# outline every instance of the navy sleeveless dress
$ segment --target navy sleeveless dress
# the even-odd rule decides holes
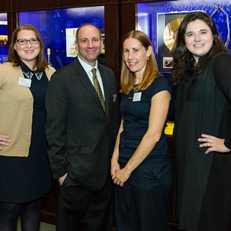
[[[168,220],[169,196],[172,180],[172,168],[168,156],[168,148],[165,136],[162,134],[161,138],[154,148],[147,157],[132,173],[128,180],[122,188],[117,186],[115,188],[115,212],[118,231],[122,230],[143,231],[163,231],[168,230]],[[168,81],[161,76],[158,76],[148,88],[140,93],[137,101],[134,101],[134,94],[137,94],[132,89],[128,95],[123,94],[121,100],[121,115],[124,121],[123,125],[124,125],[120,138],[119,151],[119,163],[121,168],[124,167],[135,151],[141,140],[148,128],[150,107],[151,107],[151,100],[154,95],[162,91],[172,91]]]

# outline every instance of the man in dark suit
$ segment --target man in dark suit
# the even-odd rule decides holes
[[[116,134],[116,111],[117,91],[114,73],[111,69],[98,63],[97,59],[101,49],[102,41],[100,30],[96,27],[89,24],[81,26],[77,31],[76,36],[76,46],[78,53],[78,57],[70,64],[56,72],[52,77],[49,85],[46,104],[47,106],[47,137],[49,146],[48,153],[51,166],[51,170],[55,179],[58,179],[60,185],[57,220],[57,231],[69,231],[78,230],[79,224],[84,217],[86,225],[88,231],[108,231],[112,229],[112,186],[109,174],[110,164],[110,160],[114,144],[114,134]],[[96,90],[94,86],[94,74],[97,79],[99,84]],[[95,73],[91,70],[95,67]]]

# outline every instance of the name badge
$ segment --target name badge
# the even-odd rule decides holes
[[[133,98],[133,102],[136,102],[141,101],[142,92],[136,92],[135,94],[134,92]]]
[[[18,83],[19,86],[27,87],[30,88],[31,86],[31,79],[27,79],[27,78],[20,77]]]

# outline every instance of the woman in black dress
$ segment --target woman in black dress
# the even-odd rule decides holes
[[[45,97],[49,79],[51,75],[55,70],[47,64],[44,54],[44,46],[41,37],[36,29],[32,25],[25,24],[15,29],[12,35],[12,39],[9,48],[8,62],[0,65],[0,145],[0,231],[17,231],[17,216],[21,216],[22,231],[38,231],[40,220],[40,204],[41,196],[48,192],[51,186],[51,178],[46,150],[47,146],[45,134],[46,113],[45,106]]]
[[[146,34],[140,31],[131,31],[125,37],[123,41],[123,57],[121,77],[121,89],[122,95],[120,107],[122,119],[111,163],[111,170],[112,178],[115,184],[115,211],[117,231],[168,231],[168,222],[169,194],[171,186],[172,174],[172,170],[170,162],[168,158],[168,149],[166,140],[163,131],[168,111],[171,94],[171,90],[169,82],[162,76],[158,72],[155,61],[152,45]]]
[[[231,186],[230,182],[231,170],[231,136],[230,132],[231,128],[231,58],[227,53],[227,49],[223,44],[217,30],[216,26],[208,15],[202,12],[194,12],[186,15],[179,28],[174,49],[173,50],[173,78],[176,90],[175,113],[176,117],[174,135],[177,165],[177,214],[179,222],[179,228],[189,231],[227,231],[231,220]]]

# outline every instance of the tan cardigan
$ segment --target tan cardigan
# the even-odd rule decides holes
[[[11,140],[10,146],[4,147],[0,147],[4,149],[0,151],[0,155],[4,156],[8,156],[27,157],[29,154],[29,149],[31,138],[32,121],[33,107],[33,97],[29,88],[18,85],[19,78],[24,76],[20,67],[13,67],[11,63],[8,62],[0,65],[0,134],[4,134],[9,136]],[[49,80],[51,76],[55,71],[55,69],[50,66],[45,71]]]

